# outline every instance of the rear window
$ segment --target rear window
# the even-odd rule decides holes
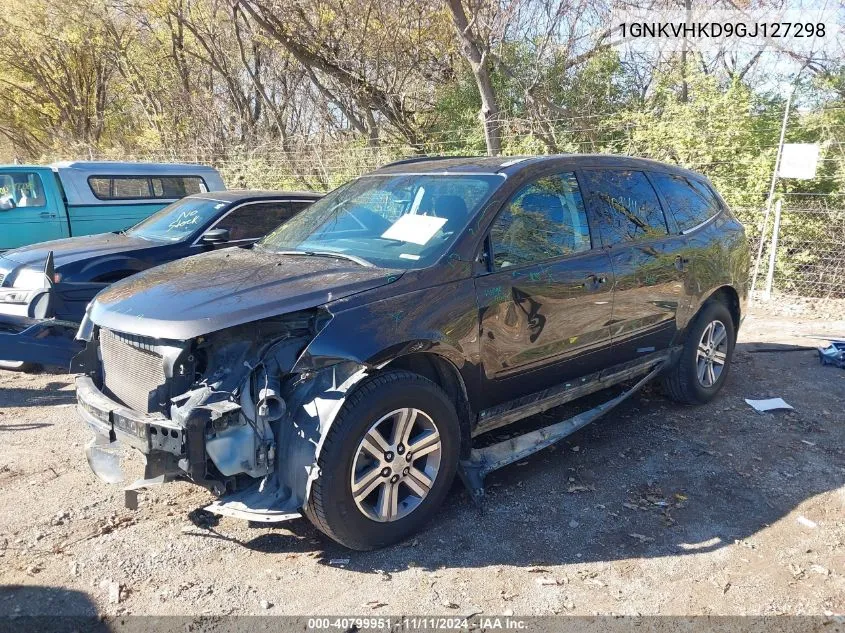
[[[202,178],[198,176],[140,176],[95,176],[89,177],[88,182],[94,195],[101,200],[142,199],[169,199],[180,198],[193,194],[207,192],[208,188]]]
[[[679,176],[662,173],[652,173],[652,177],[663,195],[667,201],[681,231],[687,231],[705,222],[719,212],[721,207],[715,195],[702,183]]]

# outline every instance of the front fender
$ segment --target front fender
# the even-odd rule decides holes
[[[312,483],[320,476],[318,462],[324,441],[341,408],[352,389],[368,375],[367,368],[352,362],[345,362],[311,373],[293,377],[283,388],[288,412],[276,425],[277,449],[275,470],[271,475],[245,490],[222,497],[205,509],[220,515],[261,522],[278,522],[297,517],[307,503]]]
[[[123,275],[124,278],[145,270],[155,264],[148,263],[133,257],[128,257],[124,255],[116,255],[95,259],[84,266],[81,269],[74,277],[80,280],[88,281],[103,278],[108,278],[117,282],[118,278],[112,279],[115,274]],[[165,263],[169,260],[162,260],[159,264]]]
[[[294,373],[315,371],[343,362],[352,362],[372,368],[378,368],[405,354],[421,352],[435,353],[449,360],[460,372],[472,403],[477,393],[479,384],[478,369],[479,365],[478,312],[473,279],[463,279],[346,309],[344,300],[327,305],[333,317],[307,347],[292,369]]]

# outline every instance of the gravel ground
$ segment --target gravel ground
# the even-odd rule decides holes
[[[0,616],[14,614],[208,614],[523,615],[566,614],[840,614],[845,612],[845,413],[845,370],[820,366],[814,353],[787,346],[819,344],[805,334],[845,333],[845,321],[818,321],[754,314],[744,323],[727,388],[711,405],[692,408],[671,403],[650,387],[608,416],[556,446],[488,477],[488,504],[481,514],[457,481],[445,505],[423,533],[402,545],[372,553],[350,552],[323,537],[304,519],[272,527],[213,517],[201,509],[211,498],[203,489],[179,482],[142,495],[138,511],[124,510],[122,489],[103,484],[90,473],[82,451],[90,435],[77,419],[71,380],[65,375],[0,373]],[[794,412],[755,413],[742,399],[780,396],[795,407]]]

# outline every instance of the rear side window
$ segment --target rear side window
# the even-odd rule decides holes
[[[230,240],[257,239],[264,236],[295,215],[290,202],[286,201],[274,201],[263,203],[247,204],[236,208],[218,222],[215,227],[228,229],[230,233]]]
[[[681,231],[686,231],[703,223],[718,213],[721,207],[713,192],[702,183],[679,176],[662,173],[653,173],[652,176],[657,186],[667,201]]]
[[[0,172],[0,210],[8,210],[16,208],[44,208],[46,204],[46,198],[40,176],[36,172],[11,171],[7,172]]]
[[[593,206],[596,212],[596,219],[606,245],[655,239],[668,234],[665,217],[654,189],[643,172],[627,170],[586,170],[584,173],[593,197]]]
[[[578,183],[573,173],[569,172],[544,177],[528,184],[518,191],[498,216],[491,230],[494,265],[496,269],[538,262],[591,249],[591,244],[587,216]]]
[[[140,176],[93,176],[88,179],[89,186],[96,197],[101,200],[142,199],[167,199],[180,198],[197,193],[207,192],[208,188],[202,178],[197,176]]]

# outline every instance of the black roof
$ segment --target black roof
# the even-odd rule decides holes
[[[599,154],[560,154],[556,155],[522,156],[439,157],[435,156],[416,157],[397,161],[386,165],[373,172],[377,174],[406,173],[443,173],[514,174],[524,169],[550,163],[558,162],[571,168],[586,167],[595,167],[644,169],[664,171],[675,173],[692,174],[701,179],[701,175],[681,167],[649,159],[621,155]]]
[[[238,189],[200,193],[189,196],[190,198],[201,198],[220,201],[221,202],[239,202],[270,199],[275,200],[284,199],[307,200],[317,200],[325,194],[314,192],[257,190]]]

